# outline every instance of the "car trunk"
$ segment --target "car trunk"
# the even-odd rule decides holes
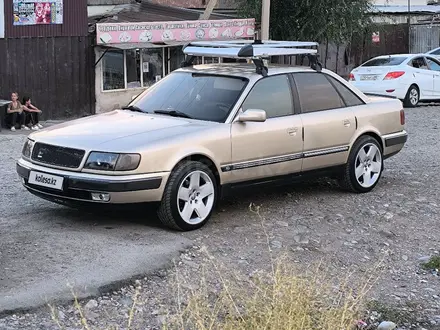
[[[383,81],[386,75],[390,72],[395,71],[396,67],[394,66],[377,66],[375,67],[360,67],[352,72],[354,76],[356,82],[368,82]]]

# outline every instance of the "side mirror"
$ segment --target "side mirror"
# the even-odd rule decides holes
[[[265,122],[267,118],[266,116],[266,112],[264,110],[258,109],[249,109],[245,111],[240,113],[238,117],[238,121],[241,122]]]

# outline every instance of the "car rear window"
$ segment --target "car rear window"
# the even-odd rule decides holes
[[[385,58],[376,58],[366,62],[366,63],[361,66],[368,67],[387,66],[395,66],[399,65],[403,63],[407,57],[389,57]]]

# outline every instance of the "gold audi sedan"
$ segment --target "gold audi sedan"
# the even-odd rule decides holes
[[[216,64],[184,67],[173,72],[134,99],[126,108],[63,123],[31,134],[24,146],[22,156],[17,163],[17,171],[24,185],[31,193],[54,202],[65,204],[124,204],[159,202],[158,215],[164,225],[177,230],[187,231],[202,227],[210,218],[220,197],[241,187],[261,187],[263,183],[286,184],[311,176],[330,176],[338,179],[344,189],[357,193],[369,193],[379,182],[384,166],[384,160],[398,153],[406,144],[405,117],[401,101],[396,99],[365,95],[333,72],[295,66],[271,66],[266,75],[256,71],[254,64]]]

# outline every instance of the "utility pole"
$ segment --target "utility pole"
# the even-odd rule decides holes
[[[262,0],[262,6],[261,25],[261,39],[264,40],[269,40],[269,36],[270,18],[270,0]]]
[[[203,13],[199,16],[199,20],[208,20],[212,13],[216,5],[218,0],[210,0],[207,5]]]

